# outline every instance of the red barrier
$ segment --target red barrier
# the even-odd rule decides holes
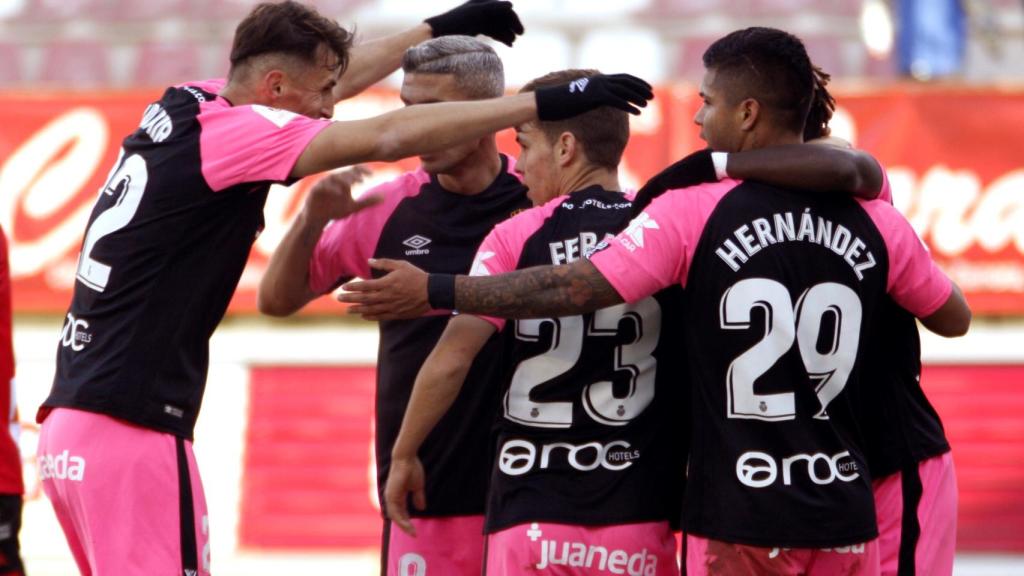
[[[380,523],[373,484],[370,438],[374,392],[372,367],[282,368],[253,368],[239,538],[242,546],[289,549],[363,549],[378,546]],[[960,499],[958,550],[1024,552],[1024,420],[1020,416],[1024,411],[1024,366],[964,366],[926,366],[923,376],[926,390],[943,418],[957,467]]]

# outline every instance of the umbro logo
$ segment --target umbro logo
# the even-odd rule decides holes
[[[184,576],[197,576],[197,570],[193,569],[184,569]]]
[[[430,253],[429,249],[424,248],[432,242],[432,240],[424,236],[418,235],[414,235],[403,241],[402,244],[412,249],[410,250],[406,250],[404,254],[408,256],[415,255],[425,255]]]
[[[625,231],[625,235],[633,242],[630,243],[624,238],[619,241],[632,252],[637,248],[644,248],[644,229],[652,229],[656,230],[660,228],[656,221],[645,212],[643,212],[633,220]]]
[[[583,93],[589,83],[589,78],[582,78],[571,82],[569,88],[570,93],[577,92]]]

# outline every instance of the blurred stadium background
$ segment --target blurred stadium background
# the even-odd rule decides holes
[[[632,124],[634,136],[624,162],[625,182],[634,187],[660,167],[701,145],[692,123],[703,48],[720,35],[748,25],[777,26],[802,36],[816,62],[833,74],[840,107],[834,125],[837,134],[874,153],[889,168],[898,207],[908,215],[936,257],[965,290],[977,316],[971,335],[956,341],[924,339],[924,385],[945,420],[959,471],[961,503],[958,574],[1024,574],[1024,243],[1024,1],[1011,0],[515,0],[528,32],[511,50],[499,45],[511,88],[557,67],[592,67],[641,75],[658,85],[658,99]],[[0,0],[0,222],[10,238],[15,310],[15,336],[27,495],[22,541],[28,569],[35,576],[73,575],[74,567],[48,504],[40,495],[33,457],[37,430],[31,420],[52,379],[54,350],[69,297],[77,254],[92,198],[117,154],[120,138],[135,127],[145,106],[168,84],[225,74],[233,27],[254,3],[248,0]],[[195,445],[208,493],[214,568],[220,576],[282,573],[376,575],[379,514],[373,488],[372,411],[376,334],[373,325],[347,319],[338,305],[326,297],[297,319],[273,322],[256,315],[254,292],[260,273],[309,184],[273,191],[266,210],[267,226],[256,247],[229,316],[213,340],[209,385]],[[399,31],[459,0],[325,0],[313,3],[368,38]],[[336,118],[364,117],[399,106],[397,73],[366,95],[338,106]],[[416,161],[377,166],[370,184],[386,180]],[[502,149],[516,153],[511,136],[503,135]]]

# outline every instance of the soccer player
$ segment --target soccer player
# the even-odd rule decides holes
[[[0,576],[21,576],[25,573],[20,555],[19,534],[21,524],[24,490],[22,464],[17,435],[19,430],[15,389],[15,368],[13,344],[11,288],[8,243],[4,231],[0,227],[0,412],[6,420],[0,435]]]
[[[404,530],[417,534],[419,527],[408,516],[407,498],[411,492],[417,507],[433,504],[424,487],[436,482],[437,470],[418,456],[440,420],[464,414],[453,405],[460,392],[479,387],[501,395],[496,454],[482,460],[494,462],[488,496],[486,573],[494,576],[531,573],[548,568],[573,574],[623,570],[638,574],[679,574],[671,523],[676,522],[684,476],[685,422],[673,413],[684,401],[677,325],[662,320],[679,314],[679,290],[669,290],[633,304],[622,304],[583,315],[515,321],[506,327],[502,319],[455,315],[419,373],[394,451],[385,497],[388,515]],[[620,109],[600,108],[562,122],[528,122],[516,128],[521,152],[516,166],[536,207],[497,225],[480,246],[471,275],[489,275],[540,264],[562,265],[584,258],[601,240],[621,230],[630,220],[631,202],[619,189],[618,166],[629,136],[628,118]],[[528,82],[523,91],[575,81],[585,82],[597,71],[565,69]],[[467,369],[474,361],[499,359],[503,367],[492,381],[467,381]],[[501,353],[484,348],[500,331]]]
[[[568,266],[542,267],[486,278],[421,277],[405,263],[377,263],[396,272],[380,280],[349,285],[343,300],[359,304],[352,312],[383,318],[429,307],[422,302],[452,302],[462,312],[517,317],[575,314],[624,301],[633,302],[675,282],[687,287],[686,346],[691,360],[694,418],[684,518],[688,569],[695,574],[878,573],[878,557],[872,496],[846,387],[860,386],[867,342],[886,294],[937,333],[953,336],[966,332],[971,315],[958,289],[936,268],[907,222],[889,204],[800,194],[781,188],[727,179],[715,184],[670,191],[655,200],[605,251]],[[778,30],[755,28],[735,32],[716,42],[705,54],[704,104],[696,118],[711,149],[728,152],[801,141],[812,93],[811,65],[800,40]]]
[[[951,574],[955,551],[957,498],[955,470],[940,418],[921,388],[920,338],[915,317],[886,297],[873,333],[869,339],[862,385],[849,391],[863,440],[863,451],[873,482],[879,531],[879,554],[882,574]],[[638,192],[634,212],[668,189],[717,180],[716,163],[732,178],[759,180],[779,185],[829,188],[829,180],[841,191],[892,203],[891,187],[876,160],[829,136],[828,124],[836,103],[827,90],[829,75],[815,68],[815,96],[805,129],[804,140],[831,145],[831,152],[799,145],[781,146],[737,154],[698,152],[674,164],[652,179]]]
[[[530,205],[523,186],[512,171],[515,162],[498,152],[495,136],[491,134],[421,157],[421,167],[367,192],[365,198],[379,198],[379,204],[345,218],[352,174],[333,175],[313,188],[302,211],[272,257],[259,289],[259,310],[274,316],[287,316],[354,275],[370,279],[369,258],[407,258],[430,272],[469,273],[476,248],[493,226]],[[457,402],[458,409],[445,419],[422,449],[423,457],[436,473],[428,487],[428,506],[416,514],[420,538],[412,539],[386,522],[382,547],[382,574],[408,574],[411,567],[444,574],[479,574],[483,550],[483,518],[491,452],[490,431],[498,406],[497,389],[486,385],[494,377],[489,361],[465,364],[471,384]],[[502,61],[488,45],[466,36],[446,36],[417,45],[404,53],[401,98],[407,105],[494,98],[505,92]],[[448,323],[448,315],[431,315],[423,318],[381,323],[376,398],[376,445],[379,490],[382,494],[390,465],[392,449],[417,372]],[[484,346],[488,355],[497,353],[497,339]]]
[[[190,444],[208,372],[208,339],[223,316],[262,223],[262,210],[271,182],[286,182],[344,165],[433,153],[535,118],[564,118],[606,104],[637,111],[652,96],[647,83],[627,75],[594,78],[585,92],[565,86],[536,93],[474,102],[424,104],[359,121],[331,122],[335,87],[348,59],[351,34],[310,8],[292,1],[258,5],[236,28],[228,80],[188,83],[169,89],[143,113],[139,128],[123,140],[122,152],[99,194],[88,223],[76,273],[75,291],[60,338],[54,386],[36,418],[42,424],[38,452],[44,467],[44,485],[81,571],[86,574],[147,575],[168,572],[209,573],[206,507]]]

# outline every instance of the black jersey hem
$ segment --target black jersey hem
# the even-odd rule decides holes
[[[185,440],[193,441],[193,430],[181,430],[147,421],[136,414],[128,414],[106,407],[94,406],[84,402],[58,401],[47,400],[40,407],[51,409],[62,408],[78,410],[99,414],[121,420],[128,424],[137,426],[158,432],[167,433]]]
[[[577,526],[590,526],[595,527],[658,522],[666,522],[673,531],[679,532],[678,523],[669,518],[659,517],[642,517],[632,516],[620,518],[604,516],[599,519],[575,518],[566,518],[560,515],[549,516],[541,515],[530,515],[532,516],[519,517],[499,522],[491,522],[489,518],[485,521],[484,534],[490,534],[520,525],[539,522]]]
[[[913,453],[908,455],[904,458],[896,459],[893,464],[882,466],[876,466],[875,470],[868,469],[873,480],[877,480],[888,477],[900,472],[908,466],[913,466],[922,463],[923,461],[943,455],[951,451],[951,447],[947,441],[943,441],[945,442],[932,444],[925,448],[912,451]]]
[[[762,537],[749,537],[740,535],[720,533],[712,531],[691,528],[684,526],[683,530],[686,534],[729,543],[766,548],[792,548],[815,549],[830,548],[855,545],[869,542],[878,538],[877,528],[858,534],[848,536],[822,539],[783,539],[767,540]]]

